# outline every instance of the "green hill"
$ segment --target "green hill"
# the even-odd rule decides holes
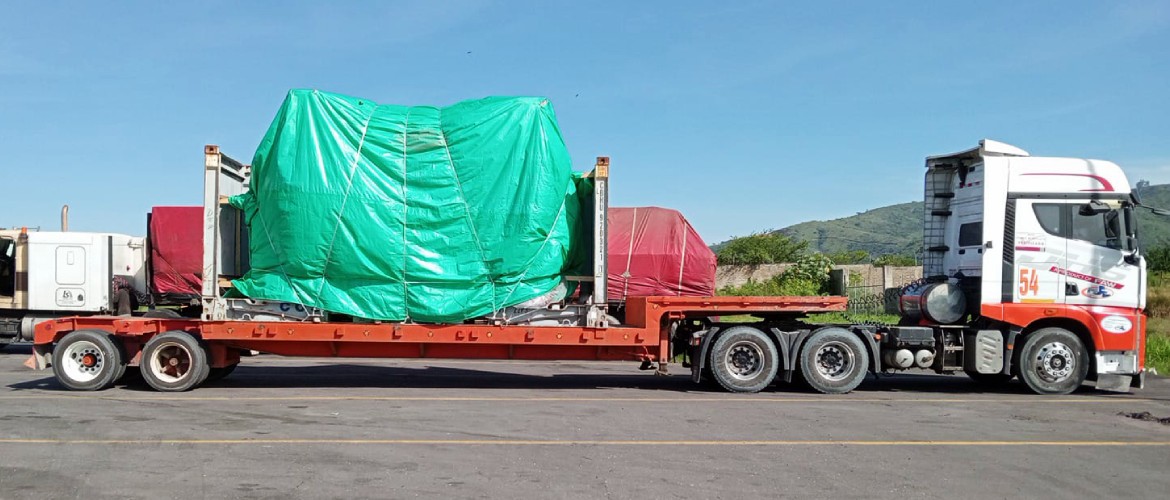
[[[1142,247],[1147,248],[1165,247],[1170,246],[1170,217],[1155,215],[1146,210],[1140,210],[1138,220],[1138,232]],[[1140,200],[1143,205],[1159,208],[1170,209],[1170,184],[1154,185],[1143,186],[1140,181],[1137,190]]]
[[[923,202],[912,202],[872,209],[849,217],[825,221],[810,221],[783,228],[778,231],[796,240],[808,242],[810,250],[826,253],[836,253],[846,251],[863,250],[872,255],[902,254],[916,255],[922,246]]]
[[[790,226],[776,231],[795,239],[808,242],[809,250],[830,253],[863,250],[874,256],[893,254],[914,255],[920,254],[922,243],[923,202],[911,202],[872,209],[849,217],[823,221],[810,221]],[[1145,210],[1139,210],[1139,233],[1143,248],[1165,247],[1170,245],[1170,217],[1157,216]],[[1170,184],[1156,185],[1143,185],[1139,183],[1138,191],[1143,205],[1170,209]],[[711,247],[716,251],[723,246],[724,242]]]

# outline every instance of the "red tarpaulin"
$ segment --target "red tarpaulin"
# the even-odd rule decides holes
[[[152,287],[155,294],[196,295],[201,295],[202,251],[203,247],[202,222],[202,207],[153,207],[151,212],[149,234],[151,249]]]
[[[714,294],[716,263],[715,255],[681,214],[676,210],[654,207],[616,208],[609,208],[608,223],[608,295],[611,300],[620,300],[632,296],[709,296]]]

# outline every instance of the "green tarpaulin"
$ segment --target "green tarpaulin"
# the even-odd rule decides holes
[[[233,283],[237,291],[252,298],[291,302],[366,319],[430,322],[458,322],[532,299],[554,290],[566,273],[578,274],[589,252],[578,189],[581,179],[574,174],[549,100],[537,97],[491,97],[443,107],[382,105],[368,100],[312,90],[291,90],[254,156],[249,192],[230,201],[245,212],[249,228],[251,270]]]

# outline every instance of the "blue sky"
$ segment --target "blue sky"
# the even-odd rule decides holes
[[[38,226],[56,230],[60,205],[71,204],[71,229],[145,234],[145,214],[152,205],[199,204],[202,145],[217,143],[230,155],[248,161],[289,88],[318,88],[388,103],[444,105],[488,95],[539,95],[551,97],[578,170],[589,169],[594,155],[612,156],[613,204],[666,206],[681,209],[708,242],[814,219],[829,219],[921,197],[922,157],[973,147],[984,136],[1011,143],[1037,154],[1115,160],[1136,180],[1170,183],[1170,2],[737,2],[509,2],[246,2],[183,2],[161,7],[154,2],[0,2],[0,226]]]

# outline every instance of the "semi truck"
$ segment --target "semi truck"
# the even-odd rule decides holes
[[[1068,394],[1090,379],[1101,390],[1124,391],[1144,385],[1145,265],[1138,244],[1135,211],[1141,207],[1120,167],[1108,161],[1030,156],[1024,149],[985,139],[974,149],[925,159],[924,279],[905,288],[899,301],[903,319],[896,325],[817,324],[809,314],[847,310],[844,296],[787,297],[657,296],[627,298],[620,311],[612,310],[607,295],[607,226],[609,158],[599,157],[592,171],[592,274],[571,278],[581,283],[579,294],[539,308],[445,324],[375,321],[335,315],[298,304],[242,297],[231,291],[231,281],[249,269],[245,216],[226,201],[248,189],[250,168],[208,145],[204,150],[203,273],[199,318],[163,318],[76,316],[37,323],[29,368],[48,369],[69,390],[101,390],[114,384],[129,367],[138,366],[146,383],[158,391],[184,391],[231,372],[240,361],[240,353],[252,350],[286,356],[564,360],[629,360],[664,375],[678,354],[694,382],[710,381],[731,392],[756,393],[779,381],[802,381],[817,392],[837,394],[852,391],[868,376],[914,369],[966,374],[983,383],[998,384],[1015,378],[1038,394]],[[723,322],[730,316],[755,318],[749,322]]]
[[[32,340],[36,323],[56,317],[92,314],[129,314],[137,305],[133,290],[146,290],[145,259],[145,238],[110,233],[33,231],[23,228],[12,230],[0,230],[0,348],[14,341]]]
[[[153,316],[177,316],[181,308],[196,305],[199,293],[192,283],[198,283],[199,265],[190,265],[188,253],[198,253],[202,220],[200,207],[154,207],[147,217],[148,235],[144,237],[113,233],[78,232],[68,231],[67,206],[62,211],[62,231],[31,231],[27,228],[0,230],[0,349],[13,342],[33,341],[35,324],[54,318],[80,315]]]

